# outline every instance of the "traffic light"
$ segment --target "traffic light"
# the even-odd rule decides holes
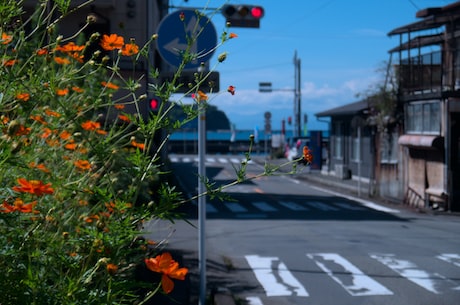
[[[150,112],[154,112],[154,113],[158,112],[160,105],[161,101],[158,97],[154,96],[155,97],[151,97],[149,101],[149,108]]]
[[[260,28],[260,20],[264,15],[264,11],[263,7],[255,5],[231,5],[230,4],[222,6],[222,13],[231,27],[237,27]]]

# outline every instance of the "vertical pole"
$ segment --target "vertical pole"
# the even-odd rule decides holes
[[[205,161],[206,147],[206,115],[204,101],[201,101],[198,106],[199,107],[198,122],[198,155],[199,159],[198,170],[198,194],[200,195],[198,199],[198,214],[199,222],[198,227],[199,233],[198,246],[200,280],[200,284],[199,305],[206,305],[206,244],[205,246],[206,238],[205,230],[206,214],[206,196],[202,195],[206,191],[203,179],[206,175]]]
[[[297,133],[300,138],[301,132],[301,65],[300,58],[296,57],[296,62],[297,78],[296,80],[297,84],[296,88],[297,88],[296,94],[297,104],[297,117],[296,119],[298,123],[297,126]]]
[[[358,168],[358,197],[361,197],[361,162],[362,164],[361,157],[361,126],[358,126],[358,131],[357,129],[358,137],[357,150]]]

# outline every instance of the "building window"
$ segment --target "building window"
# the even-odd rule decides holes
[[[341,122],[338,122],[334,123],[334,157],[338,159],[342,159],[343,157],[343,123]]]
[[[406,105],[406,133],[431,134],[440,134],[441,126],[441,121],[440,104],[437,100],[436,102],[427,102],[423,103],[419,102]]]
[[[357,137],[352,137],[352,151],[351,155],[352,161],[357,162],[359,162],[361,157],[360,154],[360,139],[356,136]]]
[[[399,149],[398,140],[399,135],[398,132],[385,132],[381,134],[380,145],[380,163],[393,164],[399,163],[398,162]]]

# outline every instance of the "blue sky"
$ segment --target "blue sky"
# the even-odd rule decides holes
[[[265,14],[258,29],[230,28],[239,37],[229,41],[217,50],[210,63],[211,68],[217,63],[217,55],[223,52],[228,52],[227,60],[214,69],[220,73],[221,93],[212,95],[211,102],[226,113],[232,123],[239,129],[264,128],[264,113],[269,110],[272,114],[272,129],[281,129],[281,120],[293,115],[294,103],[294,94],[289,91],[275,91],[271,93],[258,93],[259,82],[271,82],[274,89],[294,89],[294,70],[293,59],[295,51],[301,60],[302,117],[305,112],[308,116],[308,130],[328,129],[327,124],[317,121],[313,114],[360,100],[357,94],[363,94],[376,85],[383,78],[383,72],[378,72],[390,58],[388,51],[399,44],[399,36],[388,37],[387,33],[397,27],[417,21],[415,14],[418,10],[430,7],[444,6],[455,1],[431,0],[300,0],[296,1],[260,0],[229,1],[221,0],[170,0],[171,5],[187,7],[206,7],[216,8],[226,3],[237,4],[254,4],[264,6]],[[216,14],[211,18],[219,36],[225,28],[225,20],[221,14]],[[233,97],[225,91],[229,84],[236,87],[236,93]]]

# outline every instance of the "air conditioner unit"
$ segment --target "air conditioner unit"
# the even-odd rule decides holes
[[[336,177],[338,177],[340,179],[350,179],[351,177],[351,172],[347,165],[340,164],[336,164],[335,167],[335,171]]]

